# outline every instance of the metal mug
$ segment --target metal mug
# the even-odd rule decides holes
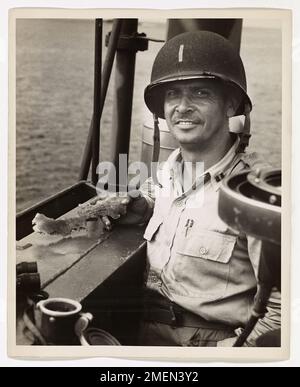
[[[93,317],[91,313],[81,313],[82,306],[78,301],[66,298],[48,298],[37,303],[36,307],[40,315],[38,326],[48,345],[80,345],[79,337],[81,336],[83,331],[86,329]]]

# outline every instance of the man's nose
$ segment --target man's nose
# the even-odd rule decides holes
[[[176,107],[176,110],[177,112],[182,114],[193,110],[191,101],[190,100],[187,95],[182,95],[180,98]]]

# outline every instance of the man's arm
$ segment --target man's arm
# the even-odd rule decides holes
[[[125,224],[129,225],[138,224],[144,224],[148,222],[152,215],[155,201],[155,193],[154,184],[152,178],[148,178],[141,186],[139,190],[135,190],[128,193],[128,203],[127,208],[126,215],[122,216],[118,221],[119,224]]]
[[[138,191],[133,191],[128,195],[131,196],[131,200],[128,206],[128,210],[126,216],[121,219],[120,222],[122,224],[143,224],[148,222],[152,215],[155,201],[155,189],[154,184],[151,177],[143,183]]]

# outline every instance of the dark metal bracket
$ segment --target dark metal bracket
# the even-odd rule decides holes
[[[135,52],[140,51],[144,51],[148,50],[148,45],[149,40],[146,35],[145,33],[135,33],[131,35],[124,35],[120,36],[118,43],[117,49],[120,50],[132,51]],[[110,32],[106,35],[105,39],[105,43],[106,47],[108,46],[111,33]]]

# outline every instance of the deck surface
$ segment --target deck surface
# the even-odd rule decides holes
[[[51,236],[34,232],[16,242],[17,263],[25,261],[33,261],[37,262],[42,288],[49,293],[49,297],[58,297],[71,298],[80,302],[96,289],[127,261],[145,243],[143,239],[144,227],[138,226],[126,226],[116,225],[111,232],[97,232],[92,235],[84,231],[72,233],[70,237]],[[17,343],[21,345],[31,343],[22,335],[23,324],[18,318]],[[67,218],[77,213],[75,208],[62,217]]]

